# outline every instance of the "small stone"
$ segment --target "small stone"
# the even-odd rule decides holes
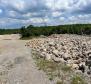
[[[64,63],[66,61],[62,58],[53,57],[55,58],[52,59],[56,62],[60,62]]]
[[[80,67],[76,64],[73,64],[72,67],[72,69],[78,69]]]
[[[63,57],[65,61],[66,60],[67,60],[71,58],[69,54],[67,53],[65,53]]]
[[[60,56],[58,55],[59,51],[58,50],[54,50],[53,53],[56,57]]]
[[[54,42],[49,42],[49,46],[54,46],[55,45]]]
[[[47,53],[46,56],[46,60],[52,60],[52,55]]]

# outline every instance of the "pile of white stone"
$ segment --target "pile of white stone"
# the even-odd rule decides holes
[[[90,63],[91,60],[89,62],[88,62],[88,61],[91,56],[91,37],[87,36],[74,35],[70,35],[66,34],[62,35],[63,34],[57,35],[55,34],[48,37],[44,38],[42,38],[32,39],[31,41],[26,44],[32,48],[32,49],[37,51],[40,55],[40,57],[42,57],[48,60],[52,60],[56,62],[62,62],[68,65],[69,66],[70,66],[74,69],[78,70],[79,69],[79,65],[80,66],[84,65],[82,66],[86,67],[86,62],[87,64],[90,65],[91,65],[91,63]]]

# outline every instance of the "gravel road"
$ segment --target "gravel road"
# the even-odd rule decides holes
[[[41,71],[38,70],[31,56],[31,49],[27,48],[25,45],[26,41],[22,40],[0,40],[0,84],[52,84],[48,79],[45,74]]]

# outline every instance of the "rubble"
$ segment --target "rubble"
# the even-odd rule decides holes
[[[67,64],[67,65],[72,67],[73,69],[78,70],[80,69],[78,68],[82,69],[83,66],[84,68],[84,70],[86,66],[88,66],[88,68],[89,69],[85,69],[90,71],[91,71],[91,70],[89,70],[90,69],[90,66],[88,65],[91,65],[91,59],[89,59],[91,55],[91,37],[87,36],[76,35],[58,34],[60,35],[55,34],[53,35],[52,35],[48,37],[42,38],[38,38],[30,40],[27,44],[28,45],[34,50],[35,50],[39,53],[41,57],[46,58],[48,60],[52,60],[56,62],[63,62]],[[82,70],[83,73],[85,71],[83,70]]]

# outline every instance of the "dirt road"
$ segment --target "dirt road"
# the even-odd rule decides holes
[[[20,40],[0,40],[0,84],[51,84],[50,82],[46,76],[43,72],[38,70],[31,56],[31,49],[29,49],[29,48],[25,46],[26,41],[22,40],[24,41]]]

